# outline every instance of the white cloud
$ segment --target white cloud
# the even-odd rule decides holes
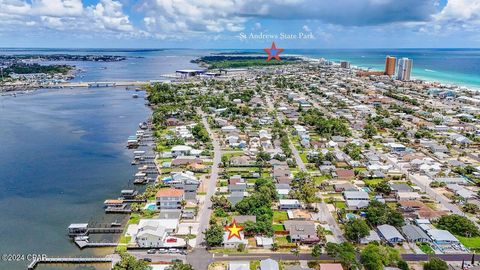
[[[83,5],[81,0],[33,0],[31,6],[31,12],[38,15],[45,16],[53,16],[57,17],[68,16],[78,16],[82,15],[83,9],[84,11]]]
[[[143,32],[135,29],[129,19],[129,16],[124,13],[122,4],[118,1],[112,0],[100,0],[96,5],[84,6],[81,0],[31,0],[30,2],[26,0],[0,0],[0,18],[2,22],[0,29],[6,31],[14,29],[12,26],[25,27],[30,27],[35,26],[37,31],[42,31],[42,29],[52,29],[60,31],[80,31],[92,34],[113,34],[117,33],[134,35],[143,34]]]
[[[478,32],[480,25],[480,0],[449,0],[440,12],[434,15],[430,21],[420,23],[416,25],[412,25],[413,28],[417,27],[419,32],[431,35],[440,35],[444,36],[461,31]]]

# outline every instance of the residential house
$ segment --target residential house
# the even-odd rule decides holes
[[[295,199],[280,199],[279,202],[279,209],[285,210],[290,209],[297,209],[302,207],[300,201]]]
[[[419,227],[415,225],[409,224],[402,226],[401,229],[407,240],[407,241],[412,242],[431,242],[431,240],[429,236]]]
[[[391,244],[396,244],[401,243],[406,240],[405,239],[396,228],[390,225],[387,224],[376,226],[380,236],[387,242]]]
[[[279,264],[275,260],[268,258],[270,259],[261,260],[260,263],[259,270],[279,270]]]
[[[246,248],[248,244],[248,240],[245,237],[243,231],[241,231],[239,232],[241,240],[240,238],[234,236],[229,239],[228,237],[230,233],[228,232],[224,232],[223,239],[223,244],[225,248],[229,248],[234,249],[238,248],[240,244],[246,245],[245,246]]]
[[[287,220],[283,222],[285,228],[289,233],[290,239],[294,242],[299,242],[308,244],[315,243],[319,242],[320,240],[317,235],[316,227],[313,221],[309,220]]]
[[[159,210],[176,209],[181,209],[182,207],[181,205],[183,200],[185,199],[185,194],[184,190],[172,188],[161,188],[156,194],[156,205]]]
[[[368,193],[364,191],[344,191],[343,194],[344,199],[345,197],[345,202],[348,209],[351,210],[356,210],[360,209],[365,208],[369,205],[370,201],[370,199]]]

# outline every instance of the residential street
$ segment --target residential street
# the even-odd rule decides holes
[[[196,238],[195,247],[198,248],[202,246],[204,241],[204,236],[203,232],[207,229],[212,210],[211,209],[212,204],[210,199],[215,192],[216,184],[218,176],[218,166],[221,161],[221,150],[219,142],[215,135],[210,128],[205,113],[199,110],[196,111],[202,116],[202,122],[209,134],[213,144],[214,150],[213,164],[211,169],[210,178],[208,182],[205,199],[203,205],[201,206],[198,214],[199,218],[199,227],[198,232]]]

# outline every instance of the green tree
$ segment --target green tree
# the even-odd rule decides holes
[[[230,163],[230,158],[226,155],[222,155],[221,159],[221,163],[222,162],[224,167],[227,167]]]
[[[372,201],[369,205],[366,210],[366,218],[369,223],[374,226],[385,224],[389,224],[396,227],[400,226],[404,224],[404,219],[401,213],[396,210],[389,207],[385,204],[378,201]]]
[[[328,242],[325,248],[327,252],[328,255],[339,260],[342,265],[347,269],[352,270],[357,269],[359,268],[359,264],[356,257],[356,254],[354,246],[350,243],[346,242],[339,244]]]
[[[223,239],[224,229],[222,226],[215,224],[211,226],[204,232],[205,236],[205,240],[207,244],[207,246],[211,247],[218,246],[222,243]]]
[[[367,247],[360,253],[361,262],[367,270],[380,270],[384,268],[384,266],[391,266],[398,265],[398,262],[401,261],[399,251],[391,247],[377,245],[379,244],[372,244],[367,245]]]
[[[113,270],[148,270],[152,269],[148,264],[148,263],[142,260],[138,260],[133,256],[125,252],[121,252],[120,254],[121,258],[121,261],[116,263],[113,268]]]
[[[361,253],[360,258],[361,263],[362,263],[366,270],[382,270],[384,266],[383,263],[382,256],[380,253],[380,249],[378,245],[369,244]]]
[[[359,243],[360,239],[368,235],[369,233],[369,227],[366,222],[362,219],[358,218],[359,219],[355,219],[348,221],[345,225],[345,235],[348,240],[353,241]]]
[[[312,251],[311,255],[316,258],[319,258],[322,253],[322,246],[319,244],[315,244],[312,249]]]
[[[429,261],[424,264],[423,269],[426,270],[448,270],[448,266],[446,262],[443,260],[439,258],[435,257],[431,257]]]
[[[445,215],[439,218],[437,222],[437,227],[441,229],[447,230],[453,234],[462,236],[469,237],[479,236],[480,234],[479,230],[473,222],[466,217],[455,214],[450,215]]]
[[[465,203],[462,207],[462,208],[464,212],[474,214],[478,212],[479,211],[479,207],[475,204],[471,203]]]
[[[402,270],[409,270],[409,266],[407,262],[403,260],[399,260],[397,264],[397,267]]]
[[[181,262],[177,262],[166,268],[166,270],[193,270],[193,267],[189,264],[188,264]]]

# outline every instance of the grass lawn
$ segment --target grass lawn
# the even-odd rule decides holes
[[[251,172],[258,171],[258,167],[256,166],[245,167],[247,166],[243,167],[230,167],[226,168],[226,171],[229,172]]]
[[[465,237],[457,235],[455,235],[464,246],[470,249],[480,249],[480,237]]]
[[[417,245],[422,251],[423,252],[426,254],[434,254],[434,252],[430,245],[427,243],[417,243]]]
[[[283,236],[281,237],[275,237],[275,243],[277,243],[279,245],[286,245],[290,244],[290,240],[289,242],[287,236]]]
[[[283,225],[281,224],[273,224],[272,227],[274,231],[284,231],[285,229]]]
[[[373,178],[371,179],[366,179],[362,180],[364,181],[366,185],[370,186],[372,185],[376,185],[384,181],[384,179],[382,178]]]
[[[273,221],[276,222],[281,222],[289,219],[288,218],[287,212],[283,211],[274,211],[273,214]]]
[[[315,183],[315,185],[319,185],[324,181],[330,178],[326,175],[321,175],[323,176],[314,176],[313,179]]]
[[[304,163],[308,163],[307,154],[308,153],[301,153],[299,154],[301,158],[301,159]]]
[[[254,261],[250,261],[250,270],[257,270],[260,266],[260,261],[256,260]]]
[[[121,236],[119,242],[121,244],[128,244],[130,242],[131,238],[131,236]]]
[[[136,213],[132,213],[134,214],[131,214],[130,219],[129,218],[128,224],[138,224],[140,219],[140,215]]]
[[[342,201],[336,201],[335,204],[336,208],[339,209],[346,209],[346,203]]]

